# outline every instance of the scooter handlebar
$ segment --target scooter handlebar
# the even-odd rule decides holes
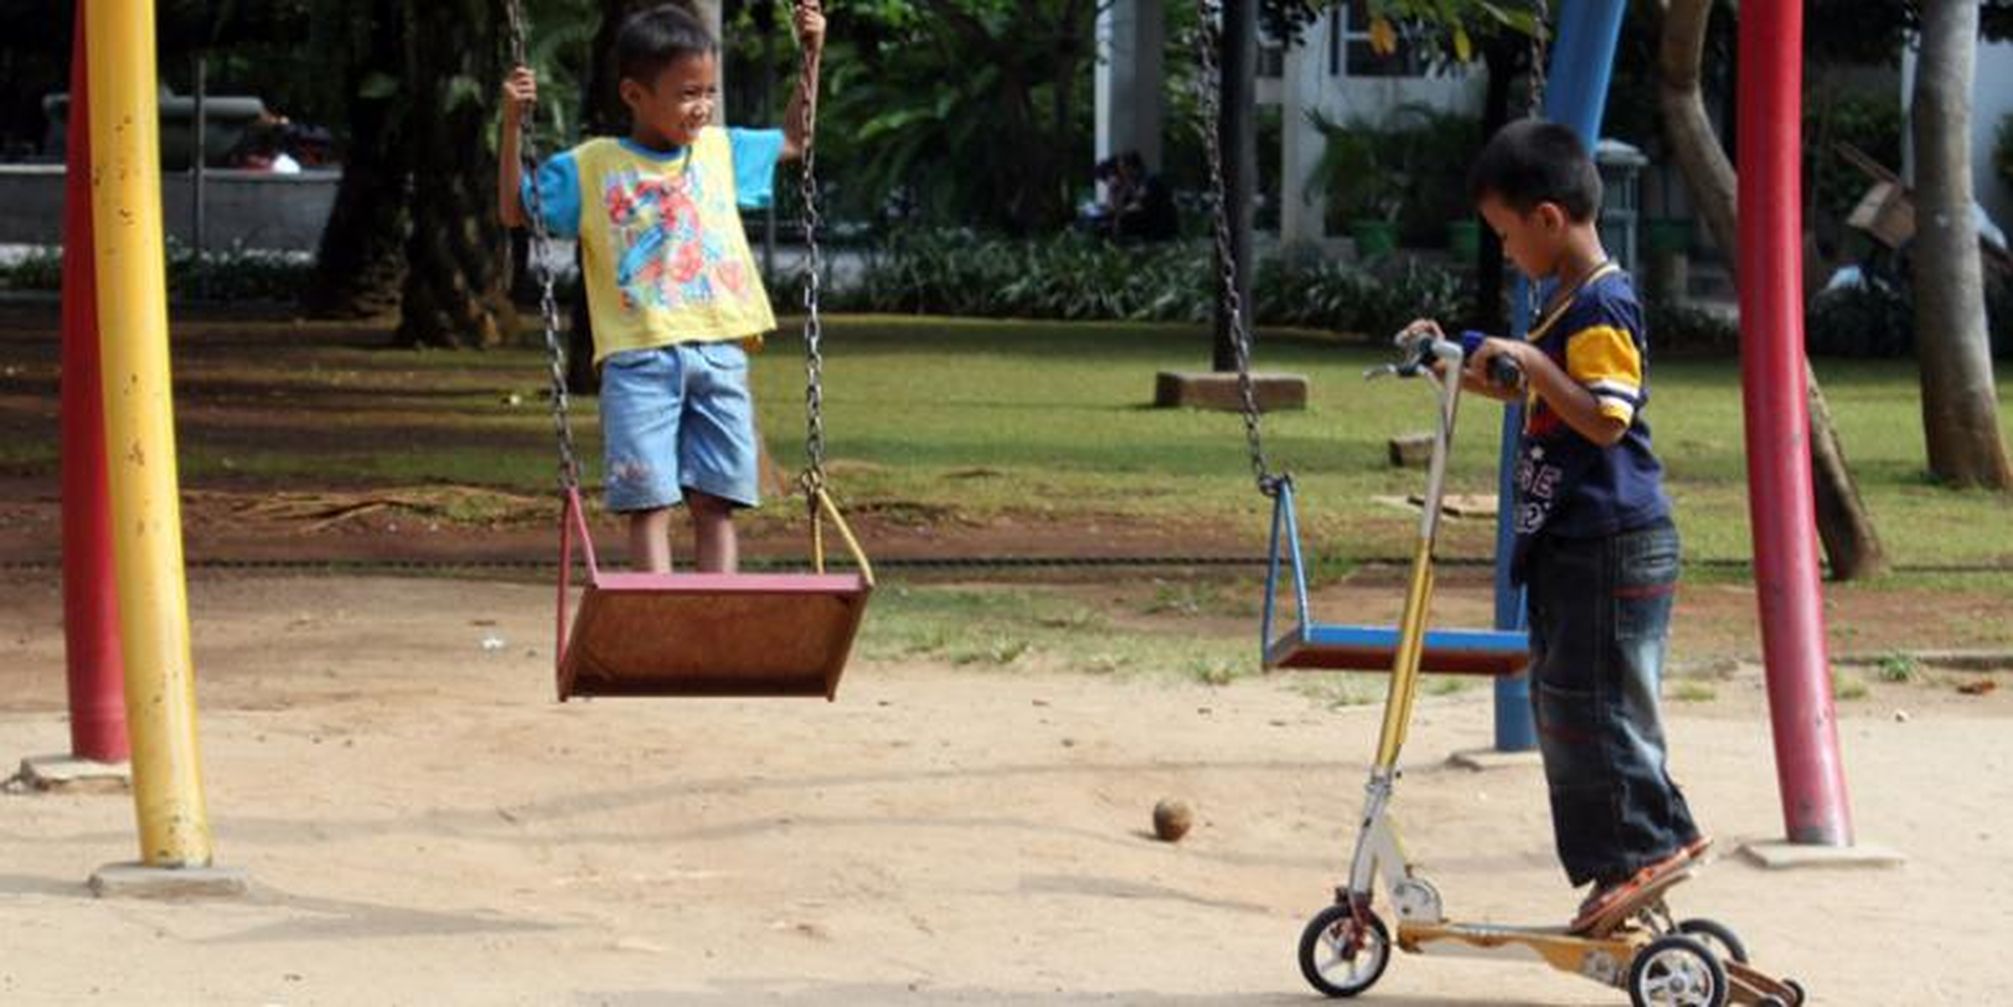
[[[1388,376],[1404,378],[1414,377],[1431,370],[1436,362],[1444,364],[1447,369],[1458,370],[1467,356],[1478,349],[1488,335],[1472,330],[1464,331],[1458,341],[1439,337],[1431,329],[1407,330],[1394,337],[1394,343],[1400,350],[1402,360],[1366,369],[1365,379],[1374,379]],[[1515,389],[1522,385],[1524,377],[1521,367],[1512,359],[1498,355],[1490,358],[1487,377],[1490,382],[1504,388]]]

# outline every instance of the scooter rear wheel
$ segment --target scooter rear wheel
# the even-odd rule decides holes
[[[1638,951],[1631,965],[1627,987],[1633,1007],[1725,1007],[1729,999],[1729,985],[1726,972],[1719,959],[1708,946],[1694,937],[1674,934],[1657,938]]]
[[[1365,910],[1366,925],[1347,904],[1338,904],[1326,908],[1312,918],[1304,930],[1299,944],[1298,959],[1303,975],[1316,990],[1327,996],[1339,998],[1353,997],[1371,988],[1381,976],[1390,958],[1391,944],[1385,924],[1373,913]]]
[[[1732,929],[1712,919],[1692,918],[1677,922],[1674,932],[1697,938],[1725,961],[1729,960],[1741,964],[1748,964],[1749,956],[1744,943]]]

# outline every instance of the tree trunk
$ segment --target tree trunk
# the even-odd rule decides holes
[[[1972,219],[1973,186],[1970,161],[1971,107],[1978,15],[1976,0],[1928,0],[1923,5],[1921,49],[1917,62],[1912,112],[1912,138],[1915,152],[1917,233],[1913,245],[1916,348],[1921,367],[1923,417],[1929,467],[1934,476],[1957,487],[1980,486],[2003,491],[2013,488],[2013,472],[2001,437],[1986,322],[1980,253]]]
[[[1659,104],[1671,148],[1692,198],[1732,269],[1735,264],[1731,251],[1737,248],[1736,176],[1706,114],[1700,87],[1700,71],[1712,0],[1663,0],[1663,19],[1659,58]],[[1888,568],[1884,549],[1847,463],[1817,379],[1806,361],[1805,370],[1810,410],[1810,446],[1818,530],[1834,580],[1850,580],[1877,575]]]
[[[496,115],[495,90],[505,67],[497,28],[506,22],[501,0],[467,0],[416,5],[411,10],[408,139],[409,149],[428,151],[427,163],[413,171],[413,222],[406,253],[408,267],[397,339],[401,344],[488,348],[502,343],[515,324],[515,312],[509,300],[509,238],[496,215],[495,153],[487,139]]]
[[[383,315],[396,310],[405,273],[404,245],[408,230],[408,184],[411,173],[399,127],[403,96],[394,83],[405,78],[401,63],[403,18],[394,3],[380,0],[362,6],[360,13],[371,21],[362,36],[369,41],[349,59],[344,81],[350,135],[340,187],[320,239],[313,281],[303,296],[303,306],[312,317],[353,318]]]

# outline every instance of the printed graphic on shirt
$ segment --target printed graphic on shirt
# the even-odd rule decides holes
[[[1545,449],[1540,445],[1527,444],[1519,456],[1515,477],[1518,505],[1515,516],[1515,532],[1520,536],[1534,534],[1543,527],[1549,515],[1556,505],[1564,470],[1559,466],[1545,463]]]
[[[673,310],[725,300],[739,301],[748,294],[750,278],[744,265],[718,234],[700,228],[701,206],[732,213],[727,186],[711,186],[699,166],[691,163],[684,172],[645,177],[633,167],[616,168],[600,181],[601,201],[609,219],[616,252],[616,282],[626,308]]]

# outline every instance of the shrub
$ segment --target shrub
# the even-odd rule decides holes
[[[901,232],[869,250],[858,282],[831,292],[827,300],[833,309],[994,317],[1200,322],[1210,319],[1219,282],[1211,243],[1201,241],[1148,246],[1117,246],[1076,234],[1029,241],[988,239],[959,231]],[[1262,259],[1253,282],[1251,317],[1256,324],[1306,326],[1361,333],[1386,333],[1421,315],[1460,319],[1469,313],[1473,295],[1464,275],[1406,260],[1393,260],[1373,270],[1311,257]],[[796,281],[780,276],[769,284],[780,308],[795,303]]]
[[[295,301],[313,273],[313,261],[304,255],[238,248],[209,252],[199,258],[193,248],[171,238],[166,245],[166,279],[169,296],[179,299],[199,297],[220,301]],[[0,268],[0,289],[52,291],[61,290],[62,260],[61,249],[37,249],[11,265]]]

